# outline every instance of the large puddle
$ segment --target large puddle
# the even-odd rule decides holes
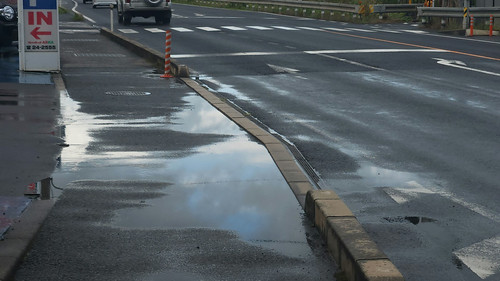
[[[138,120],[110,120],[105,116],[94,116],[78,111],[79,105],[65,93],[61,93],[61,111],[65,122],[63,130],[68,147],[63,150],[60,163],[53,176],[55,184],[62,187],[74,180],[126,180],[164,182],[169,184],[162,192],[164,196],[142,200],[140,208],[119,209],[109,225],[117,228],[142,229],[206,228],[228,230],[236,233],[245,241],[276,250],[290,256],[306,256],[312,254],[307,242],[302,210],[264,146],[252,140],[250,136],[196,94],[190,94],[183,99],[188,104],[170,118],[154,117]],[[131,151],[121,148],[96,152],[88,148],[99,144],[99,139],[95,138],[96,132],[104,133],[116,127],[176,131],[195,135],[212,134],[224,136],[222,141],[190,148],[183,151],[162,150],[150,151]]]

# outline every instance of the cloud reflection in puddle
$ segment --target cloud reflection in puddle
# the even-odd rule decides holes
[[[143,200],[141,208],[119,209],[110,225],[121,228],[152,229],[205,228],[234,231],[244,240],[277,250],[288,255],[301,255],[311,252],[306,242],[301,208],[263,145],[251,140],[249,135],[215,109],[199,96],[191,94],[183,99],[188,104],[172,116],[163,120],[156,117],[140,120],[109,120],[109,117],[89,115],[78,111],[79,106],[66,95],[62,95],[63,115],[66,122],[66,141],[71,145],[63,151],[61,167],[54,176],[56,182],[62,177],[67,182],[85,179],[113,181],[123,180],[167,182],[172,184],[162,191],[166,195],[159,198]],[[125,128],[137,126],[139,123],[142,129],[152,126],[156,130],[167,130],[193,134],[194,138],[204,134],[213,134],[226,136],[223,141],[196,147],[186,147],[190,152],[160,150],[156,151],[131,151],[126,147],[114,147],[112,151],[92,151],[87,149],[88,144],[99,145],[100,141],[93,132],[102,132],[117,127]]]

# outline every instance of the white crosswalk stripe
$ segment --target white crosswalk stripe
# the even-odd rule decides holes
[[[326,27],[326,28],[323,29],[334,31],[343,32],[348,32],[349,30],[337,28]]]
[[[165,33],[165,30],[164,30],[157,28],[145,28],[146,31],[154,33]]]
[[[173,28],[170,29],[173,30],[180,32],[193,32],[193,30],[181,27],[175,27]]]
[[[370,33],[376,32],[376,31],[364,29],[352,28],[345,28],[348,30],[363,32]]]
[[[126,34],[130,34],[139,33],[138,31],[131,29],[118,29],[118,31],[119,31]]]
[[[210,27],[196,27],[196,28],[204,31],[211,32],[221,31],[221,30],[216,28]]]
[[[306,30],[317,31],[323,31],[322,29],[318,28],[306,27],[298,26],[297,28]]]
[[[249,28],[259,30],[272,30],[272,28],[260,26],[246,26]]]
[[[272,27],[277,29],[291,31],[295,31],[299,30],[299,29],[291,27],[281,26],[272,26]]]
[[[400,34],[404,33],[419,34],[426,34],[430,33],[425,31],[419,30],[411,30],[405,29],[397,30],[380,28],[376,28],[366,29],[346,27],[345,28],[325,27],[318,28],[303,26],[296,26],[292,27],[286,26],[220,26],[216,27],[200,26],[193,29],[181,27],[173,27],[170,29],[179,32],[193,32],[197,29],[198,30],[209,32],[215,32],[224,30],[239,31],[246,31],[250,29],[254,30],[265,31],[275,30],[296,31],[304,30],[315,31],[322,31],[329,30],[339,32],[355,32],[374,33],[378,32],[383,33],[389,33]],[[157,28],[145,28],[146,31],[154,33],[161,33],[165,32],[164,30]],[[120,32],[125,33],[137,33],[139,32],[132,29],[119,29]]]
[[[243,31],[248,29],[240,27],[234,26],[221,26],[221,28],[235,31]]]

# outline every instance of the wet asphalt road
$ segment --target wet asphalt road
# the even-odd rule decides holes
[[[176,79],[164,80],[148,63],[99,35],[97,30],[80,23],[68,23],[62,15],[61,35],[63,79],[68,90],[60,93],[61,113],[59,124],[61,136],[69,146],[63,149],[60,160],[53,175],[54,184],[65,191],[52,190],[58,200],[42,228],[24,262],[16,273],[15,280],[334,280],[336,268],[316,231],[303,215],[301,208],[265,148]]]
[[[416,26],[399,24],[375,26],[325,22],[273,15],[176,5],[171,27],[173,31],[173,57],[190,66],[207,86],[231,100],[296,146],[320,177],[318,186],[336,191],[354,212],[363,225],[408,280],[498,280],[500,272],[500,217],[498,184],[499,178],[499,119],[500,51],[498,38],[468,38],[450,36],[419,30]],[[158,28],[149,20],[136,19],[130,27],[117,27],[119,32],[160,51],[164,50],[163,33],[150,28]],[[100,24],[107,25],[108,13],[80,7]]]

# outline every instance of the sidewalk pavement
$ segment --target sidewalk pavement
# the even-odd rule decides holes
[[[288,169],[297,190],[303,188],[301,176],[281,145],[257,126],[249,124],[240,112],[225,108],[239,123],[235,124],[178,79],[164,80],[147,62],[101,35],[98,30],[78,23],[64,22],[61,32],[62,74],[38,84],[26,84],[13,81],[1,82],[2,96],[24,98],[24,103],[1,105],[0,126],[5,133],[1,138],[2,155],[10,155],[9,161],[2,161],[0,196],[11,196],[3,204],[10,226],[0,244],[0,280],[68,280],[334,280],[337,268],[326,251],[320,236],[305,216],[294,194],[269,155],[268,150],[276,149],[283,169]],[[65,191],[52,190],[53,200],[27,200],[23,196],[26,185],[48,177]],[[252,137],[237,125],[249,127],[254,131]],[[24,259],[24,252],[32,241],[32,248]],[[305,192],[297,197],[303,204]],[[12,115],[5,107],[14,106]],[[267,148],[260,143],[264,138],[268,144]]]
[[[59,95],[54,86],[50,74],[38,73],[19,73],[17,51],[16,47],[1,47],[0,52],[0,160],[0,281],[4,279],[26,251],[32,238],[41,223],[40,216],[45,217],[52,202],[33,202],[33,196],[26,196],[25,193],[33,193],[33,188],[40,184],[41,179],[49,177],[53,171],[61,149],[59,145],[62,141],[55,133],[56,118],[59,113]],[[5,243],[4,236],[15,226],[24,229],[23,234]],[[25,219],[21,223],[19,218],[23,215]]]

